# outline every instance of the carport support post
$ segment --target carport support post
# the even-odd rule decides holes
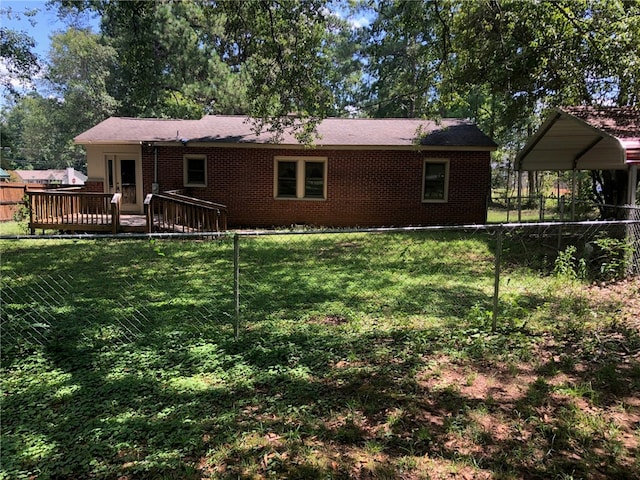
[[[503,225],[499,224],[497,231],[496,247],[495,258],[495,267],[494,290],[493,301],[492,324],[492,331],[495,331],[497,327],[498,303],[499,295],[500,273],[502,252],[503,234]]]
[[[573,168],[572,173],[572,200],[571,217],[571,221],[575,221],[576,201],[576,184],[577,180],[576,178],[577,172],[576,168]]]
[[[518,209],[518,222],[520,223],[522,220],[522,172],[520,169],[518,172],[517,197]]]
[[[234,252],[234,291],[234,335],[237,340],[239,336],[240,308],[240,295],[239,282],[240,268],[239,255],[240,251],[239,244],[239,235],[236,233],[233,238]]]
[[[629,170],[628,181],[629,179],[628,188],[628,205],[632,206],[636,205],[637,200],[636,195],[638,180],[638,164],[633,164],[629,166]]]

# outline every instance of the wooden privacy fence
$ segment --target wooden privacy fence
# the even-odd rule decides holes
[[[218,232],[227,230],[227,207],[223,205],[182,195],[173,191],[160,194],[148,194],[145,200],[145,211],[147,218],[147,228],[149,233],[158,232],[179,232],[183,233],[200,232]]]
[[[112,194],[62,191],[27,191],[30,208],[30,218],[29,227],[33,235],[36,229],[50,229],[76,231],[107,232],[117,233],[119,229],[120,216],[121,194]]]
[[[28,188],[33,188],[38,186],[34,184],[0,182],[0,221],[7,221],[13,219],[16,212],[20,205],[25,203],[25,194]]]

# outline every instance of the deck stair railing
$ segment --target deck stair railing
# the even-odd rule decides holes
[[[67,231],[100,231],[118,233],[120,219],[121,193],[112,194],[57,190],[37,190],[27,192],[30,213],[29,226],[32,235],[36,229],[51,229]]]
[[[227,227],[227,206],[183,195],[181,191],[168,191],[161,194],[148,194],[145,200],[145,213],[147,217],[147,229],[148,233],[159,232],[168,232],[189,233],[226,231]]]

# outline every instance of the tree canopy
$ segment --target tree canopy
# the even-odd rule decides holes
[[[27,125],[43,115],[62,136],[36,145],[44,151],[58,151],[47,163],[76,164],[78,156],[70,145],[70,138],[110,115],[153,117],[198,118],[205,114],[242,114],[252,118],[256,129],[270,128],[276,137],[285,129],[293,129],[300,139],[311,143],[317,121],[328,116],[423,117],[463,116],[472,118],[501,145],[516,149],[550,106],[587,104],[636,105],[640,97],[640,2],[621,0],[565,0],[533,2],[518,0],[378,0],[342,1],[318,0],[177,1],[57,0],[48,3],[70,22],[68,31],[54,33],[47,60],[37,59],[30,35],[3,27],[1,46],[3,69],[2,86],[12,100],[5,102],[1,121],[9,133],[2,138],[14,148],[14,160],[34,165],[36,153],[27,155]],[[99,32],[79,28],[73,21],[76,14],[89,11],[100,18]],[[38,70],[44,73],[38,92],[20,93],[14,86],[33,77]],[[64,144],[65,148],[46,145],[53,141]]]

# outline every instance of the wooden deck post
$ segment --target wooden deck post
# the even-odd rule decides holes
[[[146,219],[146,233],[153,233],[153,194],[149,193],[145,198],[144,203],[144,211]]]
[[[111,200],[111,210],[112,232],[113,234],[117,234],[119,230],[120,222],[120,213],[121,197],[121,193],[115,193]]]
[[[33,226],[34,222],[33,221],[33,207],[32,202],[33,204],[33,198],[31,193],[27,191],[28,201],[28,205],[30,218],[29,221],[30,233],[31,235],[35,235],[35,229]]]

